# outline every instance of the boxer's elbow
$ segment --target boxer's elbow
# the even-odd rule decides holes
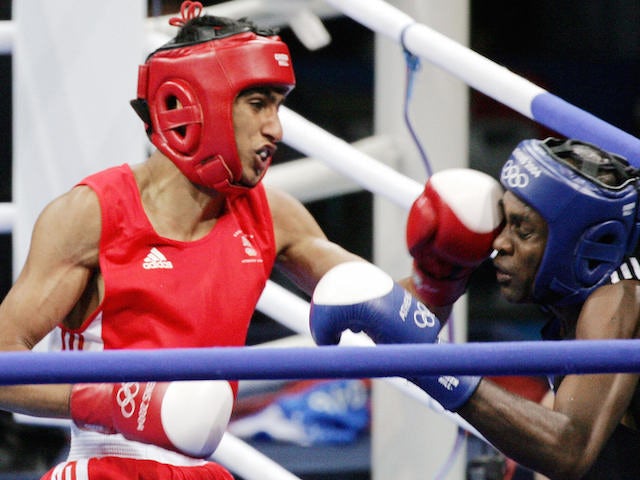
[[[541,472],[553,480],[579,480],[587,473],[595,461],[600,452],[601,448],[590,444],[590,440],[591,436],[588,432],[578,428],[570,428],[555,442],[553,461],[548,463],[548,467]]]

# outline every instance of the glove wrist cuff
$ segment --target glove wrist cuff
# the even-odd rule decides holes
[[[453,279],[439,279],[432,276],[425,272],[414,262],[411,278],[416,291],[421,301],[429,306],[438,307],[451,305],[461,296],[465,293],[468,281],[468,277]]]
[[[451,376],[444,375],[438,376],[422,377],[410,380],[437,401],[448,411],[455,412],[461,408],[470,398],[474,394],[482,379],[480,376]]]
[[[113,384],[104,383],[102,384],[76,384],[72,386],[70,398],[70,414],[73,421],[76,426],[81,429],[107,434],[112,434],[116,433],[111,414],[111,407],[113,392]]]

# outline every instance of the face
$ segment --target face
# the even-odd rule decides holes
[[[502,294],[507,301],[514,303],[523,303],[531,301],[535,277],[545,249],[548,233],[548,228],[545,220],[533,209],[524,203],[512,193],[508,191],[503,195],[501,202],[505,220],[505,226],[492,245],[497,253],[493,261],[496,271],[497,280]]]
[[[249,187],[255,186],[261,179],[270,163],[277,149],[276,145],[282,138],[282,129],[278,115],[278,110],[286,97],[275,89],[267,88],[255,88],[241,93],[235,100],[233,106],[233,122],[236,144],[243,171],[240,183]]]

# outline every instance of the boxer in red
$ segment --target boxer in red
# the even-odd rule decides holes
[[[131,102],[156,150],[141,164],[115,166],[88,177],[46,207],[36,221],[26,265],[0,307],[0,350],[9,351],[29,350],[52,330],[60,349],[81,350],[146,349],[243,345],[254,308],[275,265],[310,295],[320,278],[336,264],[364,260],[329,241],[303,204],[280,190],[266,188],[261,181],[275,154],[283,134],[277,111],[296,83],[289,50],[275,33],[248,22],[204,15],[198,2],[183,2],[182,17],[171,21],[181,28],[175,38],[151,54],[139,70],[137,98]],[[0,408],[25,414],[73,419],[69,458],[45,476],[56,480],[139,479],[230,479],[232,474],[208,460],[224,433],[234,401],[235,382],[218,381],[14,386],[0,388]],[[467,284],[463,277],[451,276],[458,285],[441,298],[452,304]],[[490,253],[488,243],[474,261],[480,262]],[[403,283],[415,293],[411,279]],[[445,314],[449,306],[437,305]]]

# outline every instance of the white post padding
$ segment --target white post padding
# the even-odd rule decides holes
[[[406,62],[399,40],[404,31],[405,37],[419,22],[428,25],[463,44],[468,43],[468,0],[454,0],[445,3],[435,0],[416,2],[409,0],[329,0],[335,5],[376,32],[375,71],[375,135],[392,135],[403,159],[393,166],[395,170],[419,182],[420,188],[413,196],[414,201],[422,190],[426,170],[403,119]],[[392,478],[402,480],[437,478],[456,438],[458,428],[446,418],[387,382],[375,381],[373,385],[372,452],[372,480]],[[468,166],[468,88],[464,83],[427,62],[421,61],[421,67],[414,77],[414,88],[409,107],[412,124],[431,164],[433,172],[452,167]],[[402,278],[410,273],[411,263],[405,241],[407,211],[400,210],[378,194],[374,199],[374,262],[395,278]],[[454,315],[456,336],[459,341],[466,337],[466,312],[464,298],[456,304]],[[451,480],[464,479],[465,455],[461,455],[446,478]]]
[[[13,202],[16,206],[16,223],[14,229],[14,272],[21,270],[27,253],[32,227],[39,213],[47,203],[69,189],[85,176],[105,167],[125,163],[138,163],[144,159],[145,139],[143,126],[129,105],[137,90],[137,67],[144,59],[146,4],[143,0],[115,0],[107,2],[80,2],[76,0],[22,0],[13,2],[15,33],[13,56],[14,115]]]

